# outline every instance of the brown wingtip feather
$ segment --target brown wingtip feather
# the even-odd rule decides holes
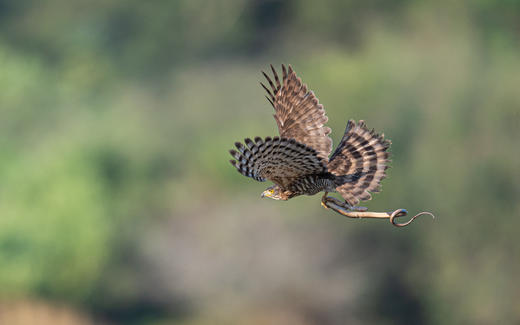
[[[275,94],[276,94],[276,90],[275,86],[269,76],[263,71],[262,72],[262,73],[270,85],[274,93]]]
[[[239,152],[243,153],[245,150],[245,148],[242,143],[239,142],[235,142],[235,144],[236,148],[240,151]]]
[[[286,68],[284,64],[282,64],[282,68],[283,80],[285,81],[287,78],[287,72]]]
[[[254,146],[254,142],[249,138],[245,138],[244,141],[248,148],[250,149]]]
[[[271,99],[270,101],[273,100],[274,102],[274,95],[261,81],[260,84],[268,94]]]
[[[310,91],[294,71],[291,65],[281,64],[283,81],[272,64],[268,67],[271,71],[270,75],[262,70],[262,73],[269,85],[261,84],[261,85],[267,93],[268,100],[275,109],[274,117],[281,137],[292,138],[313,148],[319,153],[319,157],[327,161],[332,149],[332,141],[329,136],[331,129],[325,126],[328,120],[323,107],[319,102],[314,92]]]
[[[272,100],[267,96],[265,96],[266,98],[273,107],[274,107],[274,104]]]
[[[281,87],[280,81],[277,73],[275,69],[272,64],[270,66],[273,73],[274,78],[276,83],[276,87],[278,91]]]

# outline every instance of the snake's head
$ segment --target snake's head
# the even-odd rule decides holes
[[[290,197],[287,192],[287,191],[282,190],[279,185],[273,185],[265,190],[261,195],[262,198],[266,198],[264,197],[270,198],[276,200],[288,200]]]

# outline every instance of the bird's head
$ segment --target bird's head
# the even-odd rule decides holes
[[[265,190],[261,195],[262,198],[266,197],[269,198],[277,200],[287,200],[289,199],[289,195],[287,195],[288,193],[280,188],[281,187],[277,185],[273,185]]]

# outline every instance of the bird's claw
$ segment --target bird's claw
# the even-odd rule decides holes
[[[397,223],[396,218],[403,217],[407,215],[407,211],[404,209],[398,209],[390,213],[386,212],[368,212],[366,207],[354,207],[349,205],[345,202],[342,202],[332,197],[324,195],[321,201],[321,205],[328,209],[329,208],[342,215],[351,218],[365,218],[388,219],[391,223],[393,225],[397,227],[405,227],[411,223],[419,216],[427,214],[435,218],[433,214],[429,212],[422,212],[417,214],[410,219],[406,222],[402,223]]]

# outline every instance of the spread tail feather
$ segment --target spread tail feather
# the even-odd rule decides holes
[[[369,192],[378,192],[380,189],[380,183],[382,179],[386,177],[385,171],[389,168],[388,163],[390,162],[388,149],[391,143],[390,140],[385,140],[383,134],[379,135],[373,130],[369,130],[366,126],[364,121],[361,121],[356,125],[355,121],[349,120],[343,138],[331,157],[328,166],[328,170],[339,178],[343,177],[344,183],[338,182],[337,190],[349,205],[353,206],[364,200],[371,200],[371,195]]]

